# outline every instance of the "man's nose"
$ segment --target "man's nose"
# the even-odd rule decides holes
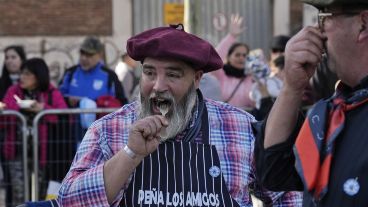
[[[166,78],[161,76],[157,76],[156,80],[155,81],[153,89],[158,92],[164,92],[168,90],[168,86]]]
[[[81,55],[79,60],[82,62],[83,62],[87,59],[83,56],[82,57]]]

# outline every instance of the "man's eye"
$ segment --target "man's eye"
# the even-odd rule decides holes
[[[174,73],[170,73],[169,72],[168,77],[173,78],[180,78],[180,75]]]
[[[153,74],[153,72],[151,71],[144,71],[144,74],[148,76],[152,76]]]

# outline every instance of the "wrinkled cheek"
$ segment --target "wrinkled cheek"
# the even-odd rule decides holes
[[[147,81],[142,80],[140,84],[140,94],[144,97],[148,99],[153,92],[152,87],[153,89],[152,84],[149,84],[145,82]]]

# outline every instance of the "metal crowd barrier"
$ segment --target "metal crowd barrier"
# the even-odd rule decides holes
[[[33,140],[33,163],[34,175],[39,175],[39,168],[40,164],[39,159],[39,145],[40,147],[39,138],[40,133],[39,130],[39,126],[42,124],[49,124],[47,123],[43,123],[43,117],[50,115],[69,115],[63,118],[67,120],[65,121],[70,121],[72,116],[72,121],[71,126],[68,126],[65,130],[56,129],[57,133],[64,133],[65,136],[76,136],[73,131],[68,132],[66,131],[76,129],[72,127],[78,128],[78,124],[80,126],[78,119],[75,119],[76,115],[95,113],[98,114],[102,113],[104,114],[113,112],[119,109],[117,108],[98,108],[96,109],[55,109],[45,110],[37,114],[33,120],[32,129],[31,133]],[[32,183],[32,195],[31,197],[32,201],[36,201],[40,199],[39,197],[40,185],[39,176],[34,176]],[[57,142],[56,144],[60,143],[65,144],[69,147],[72,145],[65,143],[69,141],[74,142],[76,137],[67,137],[68,140],[53,140],[53,142]],[[63,160],[48,160],[48,162],[57,162],[60,164],[71,164],[70,157]],[[56,149],[53,153],[57,153],[55,151],[62,150],[71,150],[69,149]],[[51,168],[45,170],[56,170]],[[73,153],[73,155],[71,159],[75,158]],[[48,135],[53,134],[48,132]],[[77,147],[75,144],[75,151]],[[81,140],[84,137],[80,137]],[[62,175],[63,178],[66,175]]]
[[[2,126],[6,128],[5,130],[3,127],[2,131],[5,139],[6,133],[3,132],[5,132],[9,129],[13,128],[10,126],[15,125],[15,130],[19,129],[20,128],[22,147],[21,146],[22,152],[23,175],[23,191],[24,195],[23,196],[25,201],[29,200],[29,190],[30,190],[29,186],[28,167],[27,162],[28,164],[27,147],[27,139],[30,131],[28,127],[27,128],[27,123],[26,119],[24,115],[17,111],[11,110],[0,110],[0,118],[4,119],[4,123],[0,123]],[[13,117],[17,120],[14,122],[5,119],[9,117]],[[4,187],[8,187],[5,185],[11,185],[11,183],[4,183]],[[19,138],[16,134],[16,131],[15,134],[15,140]],[[0,145],[2,145],[1,150],[5,146],[1,142]],[[17,141],[15,141],[14,146],[15,144],[15,148],[17,148],[16,143],[17,145]],[[4,156],[2,150],[1,152],[1,156]],[[4,159],[1,161],[9,162]],[[5,166],[4,162],[2,165]],[[5,203],[5,198],[4,201]]]

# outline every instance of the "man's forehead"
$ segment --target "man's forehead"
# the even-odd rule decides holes
[[[152,58],[148,57],[144,59],[143,64],[142,62],[143,67],[147,66],[154,67],[159,67],[177,69],[182,69],[184,70],[189,69],[194,70],[190,65],[183,61],[177,59],[165,58]]]

